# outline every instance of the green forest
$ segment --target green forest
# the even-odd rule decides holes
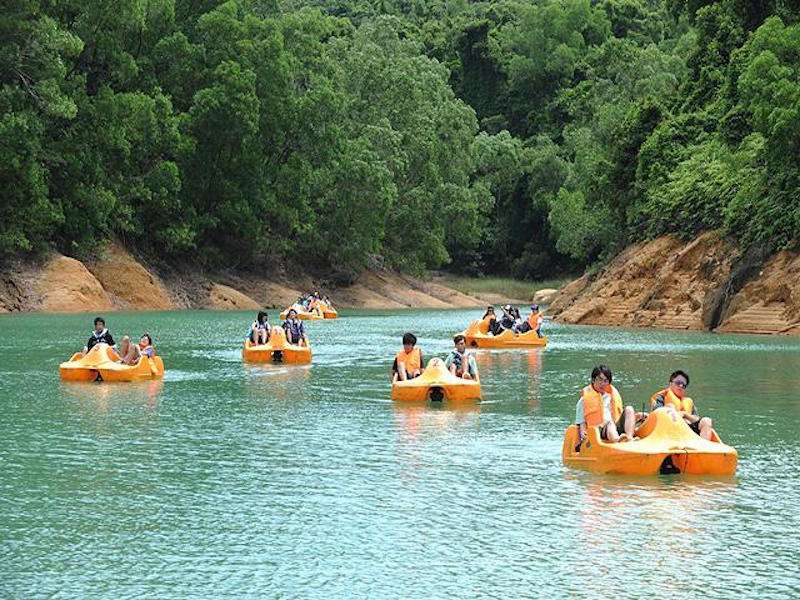
[[[72,256],[89,256],[111,238],[158,262],[202,268],[255,269],[286,262],[346,283],[368,266],[380,265],[414,274],[442,267],[455,273],[505,275],[529,279],[578,270],[607,259],[630,242],[670,232],[689,239],[701,230],[718,229],[746,248],[755,244],[774,250],[789,246],[800,237],[800,6],[784,0],[498,0],[490,1],[438,0],[0,0],[0,261],[56,249]]]

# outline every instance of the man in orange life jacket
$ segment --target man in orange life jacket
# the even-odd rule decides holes
[[[687,373],[681,370],[677,370],[670,375],[668,387],[654,394],[651,398],[651,406],[653,410],[663,407],[667,407],[677,412],[685,421],[693,431],[705,439],[711,440],[713,435],[713,424],[711,419],[707,417],[700,417],[692,399],[685,394],[689,384],[689,377]]]
[[[580,398],[576,406],[576,422],[580,429],[580,440],[584,439],[587,428],[596,426],[600,427],[601,439],[616,443],[621,440],[619,431],[624,430],[625,439],[634,440],[634,431],[636,420],[636,414],[631,406],[623,407],[621,396],[616,388],[611,384],[613,377],[611,370],[606,365],[598,365],[591,371],[591,384],[583,388]]]
[[[397,353],[392,368],[393,378],[400,380],[412,379],[419,376],[423,370],[423,358],[421,350],[415,347],[417,340],[415,335],[411,333],[404,333],[402,340],[404,349]]]

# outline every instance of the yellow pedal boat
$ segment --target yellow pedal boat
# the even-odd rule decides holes
[[[542,347],[547,345],[548,337],[539,337],[535,331],[531,331],[521,334],[515,333],[510,330],[505,330],[498,335],[492,335],[487,332],[486,325],[483,321],[477,320],[472,322],[469,326],[463,333],[466,339],[467,346],[474,348],[525,348]]]
[[[301,305],[294,305],[279,313],[279,318],[284,321],[287,317],[289,310],[294,309],[297,313],[299,320],[321,320],[325,318],[324,313],[320,310],[315,309],[311,311],[305,311]]]
[[[77,381],[90,382],[98,380],[107,381],[133,381],[162,378],[164,374],[164,367],[162,359],[158,356],[151,358],[143,355],[135,365],[124,365],[118,362],[119,356],[116,351],[105,343],[96,344],[84,357],[80,353],[76,353],[66,362],[60,364],[59,371],[61,379],[65,381]]]
[[[257,363],[266,363],[271,362],[276,363],[303,364],[310,363],[312,358],[312,352],[310,347],[290,344],[286,338],[283,328],[279,327],[273,327],[267,344],[255,345],[248,338],[245,342],[242,354],[244,362]]]
[[[73,354],[69,360],[60,364],[59,369],[60,378],[65,381],[79,381],[90,382],[95,381],[98,377],[98,373],[97,369],[99,365],[109,363],[115,363],[120,358],[116,351],[106,343],[97,343],[84,357],[80,352]]]
[[[413,379],[402,381],[395,379],[392,384],[392,399],[396,401],[413,402],[423,402],[427,400],[456,402],[470,400],[481,400],[481,394],[480,379],[470,380],[457,377],[449,372],[441,358],[432,358],[420,376]]]
[[[683,419],[669,409],[661,408],[652,412],[636,431],[637,441],[611,443],[601,440],[598,426],[590,428],[578,451],[575,450],[579,437],[578,426],[573,424],[566,430],[562,450],[562,461],[567,466],[601,474],[636,475],[656,475],[662,473],[676,473],[725,476],[735,474],[739,455],[735,449],[721,442],[716,433],[714,441],[708,441],[693,432]]]
[[[293,309],[297,312],[299,320],[314,320],[333,319],[338,318],[338,312],[332,307],[320,301],[317,306],[310,311],[306,311],[301,305],[296,304],[286,309],[279,314],[279,318],[282,320],[286,320],[289,309]]]

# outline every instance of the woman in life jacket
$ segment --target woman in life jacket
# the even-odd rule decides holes
[[[113,347],[115,343],[105,324],[105,320],[99,316],[94,319],[94,330],[90,336],[86,345],[83,349],[81,354],[86,355],[93,347],[99,343],[105,343]]]
[[[153,346],[153,341],[151,335],[148,333],[144,333],[141,337],[138,345],[140,354],[151,358],[155,355],[155,350]]]
[[[531,311],[527,318],[518,326],[515,329],[516,332],[522,334],[534,330],[536,331],[538,337],[541,337],[541,327],[543,320],[540,314],[538,305],[535,304],[530,307]]]
[[[668,387],[655,393],[651,398],[651,408],[654,410],[662,407],[666,407],[674,411],[681,416],[693,431],[705,439],[711,440],[713,436],[713,421],[707,417],[700,417],[697,412],[696,407],[692,399],[685,394],[689,384],[689,376],[685,371],[677,370],[670,375]]]
[[[254,344],[259,345],[267,344],[271,333],[271,327],[268,321],[268,314],[261,310],[257,315],[257,319],[252,323],[249,334],[250,341]]]
[[[403,349],[396,354],[392,367],[392,381],[398,380],[402,381],[415,378],[422,374],[424,362],[421,349],[416,347],[417,339],[415,335],[409,332],[404,334],[402,338]]]
[[[494,335],[498,333],[498,327],[499,327],[493,305],[489,305],[481,319],[483,325],[481,331],[485,329],[486,333]]]
[[[576,416],[575,421],[580,431],[580,441],[582,442],[589,427],[599,427],[602,439],[614,443],[621,441],[635,440],[636,413],[631,406],[624,407],[620,393],[611,383],[613,379],[613,375],[609,367],[605,365],[598,365],[592,370],[590,384],[582,389],[581,394],[576,406]],[[624,431],[624,437],[620,437],[620,431]]]

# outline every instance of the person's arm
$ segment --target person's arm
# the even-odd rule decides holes
[[[450,353],[449,353],[445,360],[445,367],[449,369],[453,362],[454,357],[452,352]]]
[[[419,353],[420,359],[420,373],[422,373],[424,371],[425,365],[424,357],[421,349],[420,350],[420,355]]]
[[[576,414],[575,421],[579,428],[579,445],[582,440],[586,437],[586,429],[583,398],[581,397],[578,401],[576,405]]]
[[[653,410],[664,407],[664,396],[660,394],[658,395],[657,395],[655,399],[655,403],[653,407]]]
[[[468,354],[468,367],[469,371],[473,378],[477,378],[478,374],[477,364],[473,354]]]

